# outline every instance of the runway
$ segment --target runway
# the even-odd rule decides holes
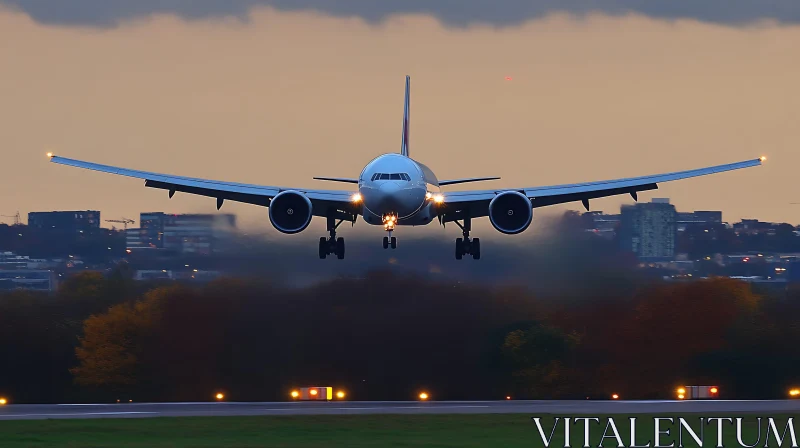
[[[110,404],[52,404],[42,405],[12,404],[0,407],[0,420],[13,420],[93,418],[132,418],[197,416],[312,415],[405,414],[476,414],[519,413],[533,415],[553,414],[566,415],[589,414],[655,414],[678,413],[710,413],[721,414],[744,413],[775,414],[800,413],[800,400],[750,401],[539,401],[506,400],[508,401],[376,402],[339,401],[327,402],[219,402],[197,403],[132,403]]]

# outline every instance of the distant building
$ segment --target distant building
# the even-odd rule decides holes
[[[126,244],[128,249],[163,249],[165,213],[161,212],[148,212],[140,214],[140,228],[132,228],[126,230]]]
[[[750,234],[748,235],[762,234],[775,235],[777,224],[766,222],[762,222],[757,219],[742,219],[742,221],[733,225],[734,231],[738,234]]]
[[[677,230],[680,232],[691,226],[712,227],[722,225],[722,211],[695,211],[693,212],[677,212],[676,220],[677,224]]]
[[[0,290],[27,289],[45,291],[55,291],[57,288],[57,276],[53,271],[45,270],[0,270]]]
[[[601,211],[595,211],[593,212],[585,212],[582,216],[586,230],[609,239],[613,238],[619,225],[621,215],[617,214],[606,215]]]
[[[28,223],[29,227],[40,229],[54,229],[73,232],[87,231],[100,228],[100,211],[87,210],[85,211],[62,211],[40,212],[32,212],[28,213]]]
[[[18,255],[12,252],[6,251],[0,253],[0,270],[14,270],[37,269],[45,269],[54,267],[58,264],[54,261],[43,259],[33,259],[27,256]]]
[[[187,253],[208,254],[219,251],[219,242],[236,228],[235,214],[167,214],[160,212],[150,212],[140,214],[141,227],[137,229],[128,229],[126,233],[126,245],[129,250],[161,249],[181,253]]]
[[[674,206],[665,199],[654,200],[649,203],[640,203],[629,206],[623,206],[621,210],[619,232],[619,241],[624,250],[633,251],[642,261],[665,261],[674,259],[676,246],[677,234],[676,210]]]

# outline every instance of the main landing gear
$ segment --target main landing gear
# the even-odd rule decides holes
[[[389,236],[383,237],[383,248],[387,250],[390,246],[392,250],[397,248],[397,241],[396,237],[392,236],[392,231],[394,230],[397,220],[397,216],[394,214],[385,214],[382,219],[384,224],[384,228],[389,234]]]
[[[336,221],[336,219],[332,217],[327,217],[327,229],[330,234],[330,238],[320,237],[319,245],[319,255],[320,259],[325,259],[329,255],[336,255],[339,260],[344,259],[345,251],[345,243],[343,237],[336,238],[336,230],[343,220]]]
[[[460,224],[458,221],[454,221],[462,230],[463,238],[456,238],[455,258],[460,261],[464,255],[472,255],[474,260],[479,260],[481,256],[480,245],[480,239],[478,238],[470,239],[469,235],[471,228],[471,218],[467,216],[463,219],[464,225]]]

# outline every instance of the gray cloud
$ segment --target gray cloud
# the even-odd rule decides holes
[[[664,19],[695,19],[708,22],[739,25],[765,19],[786,23],[800,23],[800,0],[794,0],[578,0],[505,0],[498,2],[483,0],[416,0],[394,1],[370,0],[132,0],[80,0],[64,1],[42,0],[0,0],[0,3],[25,12],[38,22],[63,25],[114,26],[122,21],[141,18],[160,13],[171,13],[187,19],[230,17],[245,19],[253,6],[271,6],[284,11],[315,10],[331,15],[360,17],[372,23],[379,22],[392,14],[403,13],[420,13],[433,15],[448,25],[459,26],[476,23],[505,26],[540,17],[552,12],[568,12],[580,15],[597,12],[615,15],[633,12]]]

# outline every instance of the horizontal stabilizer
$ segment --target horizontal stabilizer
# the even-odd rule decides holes
[[[499,180],[501,177],[482,177],[480,178],[470,178],[450,180],[441,180],[438,182],[440,186],[443,186],[464,183],[484,181],[495,180]]]
[[[358,179],[348,178],[342,178],[320,177],[314,177],[313,179],[317,180],[328,181],[358,184],[359,180]]]

